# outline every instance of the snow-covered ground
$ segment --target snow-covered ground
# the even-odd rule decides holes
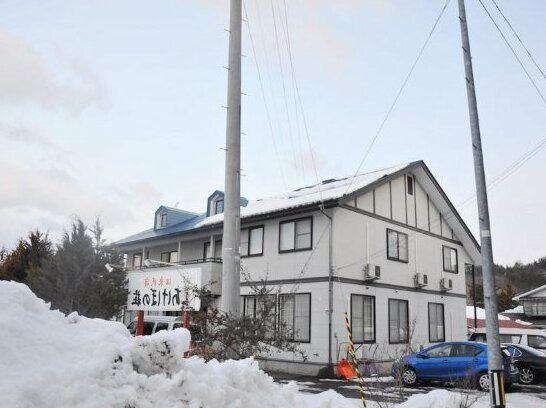
[[[187,359],[182,357],[189,345],[189,332],[183,329],[133,339],[121,323],[81,317],[74,313],[66,316],[59,312],[50,310],[49,304],[39,299],[23,284],[0,281],[0,408],[95,408],[201,407],[220,408],[288,407],[316,408],[362,407],[360,400],[346,398],[332,390],[316,393],[301,392],[296,383],[279,384],[261,370],[253,360],[210,362],[194,357]],[[457,394],[443,390],[436,390],[427,394],[413,396],[400,407],[411,408],[436,406],[455,407]],[[511,394],[508,399],[527,408],[544,406],[544,401],[531,396]],[[379,406],[370,401],[368,407],[373,408]],[[445,405],[451,399],[455,405]],[[442,401],[440,406],[430,401]]]

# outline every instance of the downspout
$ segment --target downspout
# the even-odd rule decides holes
[[[325,211],[323,206],[321,204],[320,210],[323,214],[330,221],[329,238],[329,242],[328,259],[329,257],[328,267],[329,271],[328,276],[328,342],[328,366],[333,368],[332,349],[332,339],[333,301],[333,276],[334,272],[333,259],[333,217],[328,215]]]

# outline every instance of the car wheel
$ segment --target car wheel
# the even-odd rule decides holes
[[[410,387],[416,385],[417,381],[417,375],[414,369],[410,367],[406,367],[402,372],[401,376],[401,380],[404,385]]]
[[[477,381],[476,380],[478,389],[482,390],[483,391],[488,391],[489,389],[489,375],[487,372],[483,372],[478,374]]]
[[[521,367],[519,375],[519,379],[522,384],[527,384],[525,385],[532,384],[535,380],[535,374],[533,370],[527,367]]]

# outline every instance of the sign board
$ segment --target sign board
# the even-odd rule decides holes
[[[185,269],[173,267],[175,268],[163,268],[134,271],[128,273],[128,292],[127,310],[162,311],[181,311],[186,301],[193,310],[199,310],[200,306],[200,299],[196,297],[188,286],[194,286],[201,287],[202,273],[201,268],[191,268]]]

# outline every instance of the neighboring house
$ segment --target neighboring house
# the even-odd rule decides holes
[[[533,324],[533,327],[540,328],[546,328],[546,285],[544,285],[527,292],[514,297],[513,300],[518,301],[523,307],[523,318]]]
[[[485,328],[486,324],[485,309],[478,307],[476,309],[476,322],[474,316],[474,306],[466,306],[467,320],[467,325],[469,334],[471,334],[475,328]],[[498,314],[498,322],[499,328],[522,328],[526,329],[530,328],[530,323],[525,322],[505,315],[506,311]]]
[[[254,283],[265,277],[269,284],[279,289],[276,319],[280,319],[295,331],[294,338],[310,356],[306,364],[287,353],[279,353],[264,361],[267,368],[298,373],[316,374],[320,368],[336,362],[343,352],[343,343],[348,340],[343,313],[349,309],[353,338],[359,347],[358,356],[377,359],[392,359],[410,344],[414,347],[441,341],[466,339],[466,323],[465,266],[480,263],[479,245],[425,164],[420,161],[337,180],[331,179],[281,195],[241,204],[241,265]],[[156,211],[154,228],[121,240],[114,244],[126,254],[129,268],[142,268],[145,258],[180,264],[180,268],[199,267],[205,276],[221,279],[223,194],[217,191],[208,198],[206,214],[197,214],[162,206]],[[241,280],[242,313],[255,313],[259,300],[251,296],[251,282]]]

